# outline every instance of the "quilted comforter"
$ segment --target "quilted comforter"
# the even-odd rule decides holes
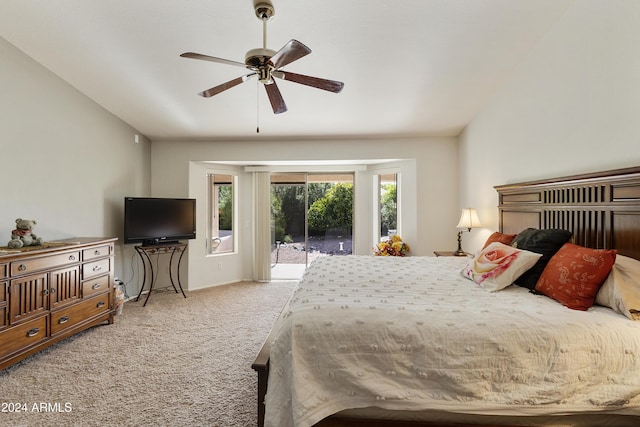
[[[467,259],[463,258],[349,256],[320,258],[311,265],[275,326],[277,334],[271,346],[265,425],[269,427],[310,426],[328,416],[346,409],[376,407],[393,410],[414,411],[428,408],[453,412],[501,415],[534,415],[609,412],[640,415],[640,324],[604,307],[595,307],[585,312],[571,310],[544,296],[534,295],[516,285],[490,294],[459,274]]]

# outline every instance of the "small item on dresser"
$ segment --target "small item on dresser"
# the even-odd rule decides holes
[[[18,218],[15,220],[17,228],[12,231],[11,238],[7,245],[9,248],[14,249],[20,248],[24,246],[41,245],[43,244],[43,239],[32,232],[33,229],[37,222],[34,220],[30,220]]]

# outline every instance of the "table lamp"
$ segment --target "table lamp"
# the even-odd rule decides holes
[[[463,229],[458,232],[458,246],[457,250],[452,254],[455,256],[467,256],[466,252],[462,249],[461,242],[462,238],[462,234],[465,228],[470,232],[472,228],[477,228],[481,226],[480,222],[477,215],[476,209],[466,208],[462,210],[459,222],[457,225],[457,228]]]

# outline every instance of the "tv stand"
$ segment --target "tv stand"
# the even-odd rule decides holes
[[[169,265],[169,276],[171,284],[176,293],[178,294],[178,286],[184,298],[187,298],[182,287],[180,277],[180,268],[181,262],[187,247],[187,243],[175,242],[165,242],[150,245],[144,244],[134,247],[142,261],[143,267],[143,282],[136,301],[139,300],[147,282],[149,282],[149,287],[147,296],[143,305],[145,307],[154,288],[156,277],[150,255],[170,254]],[[176,272],[177,282],[177,287],[173,275],[174,271]],[[179,253],[179,257],[175,258],[177,253]]]
[[[146,247],[157,246],[172,245],[179,244],[181,243],[177,240],[166,240],[152,239],[148,239],[150,240],[145,240],[142,242],[142,246]]]

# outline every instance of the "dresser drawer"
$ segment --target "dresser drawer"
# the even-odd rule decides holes
[[[82,285],[82,297],[86,299],[86,298],[102,293],[107,292],[110,288],[110,275],[105,275],[83,282]]]
[[[0,358],[4,357],[18,351],[34,345],[47,339],[47,322],[48,316],[43,316],[15,327],[6,330],[0,333]]]
[[[83,261],[89,261],[94,259],[111,255],[113,249],[113,245],[103,245],[105,246],[100,246],[88,249],[83,250]]]
[[[7,286],[8,286],[6,282],[0,282],[0,330],[4,329],[8,325],[7,310]]]
[[[78,263],[80,260],[80,251],[76,252],[69,252],[55,255],[36,258],[25,259],[11,262],[10,267],[10,273],[12,277],[15,276],[34,272],[46,269],[51,269],[62,266]]]
[[[69,307],[52,313],[51,316],[51,334],[52,336],[62,331],[101,313],[107,312],[110,308],[110,294],[106,293],[101,295],[79,303]]]
[[[0,305],[0,330],[1,330],[7,326],[7,311],[6,306]]]
[[[105,274],[111,270],[111,258],[109,258],[100,260],[83,264],[82,269],[82,278],[85,279]]]

